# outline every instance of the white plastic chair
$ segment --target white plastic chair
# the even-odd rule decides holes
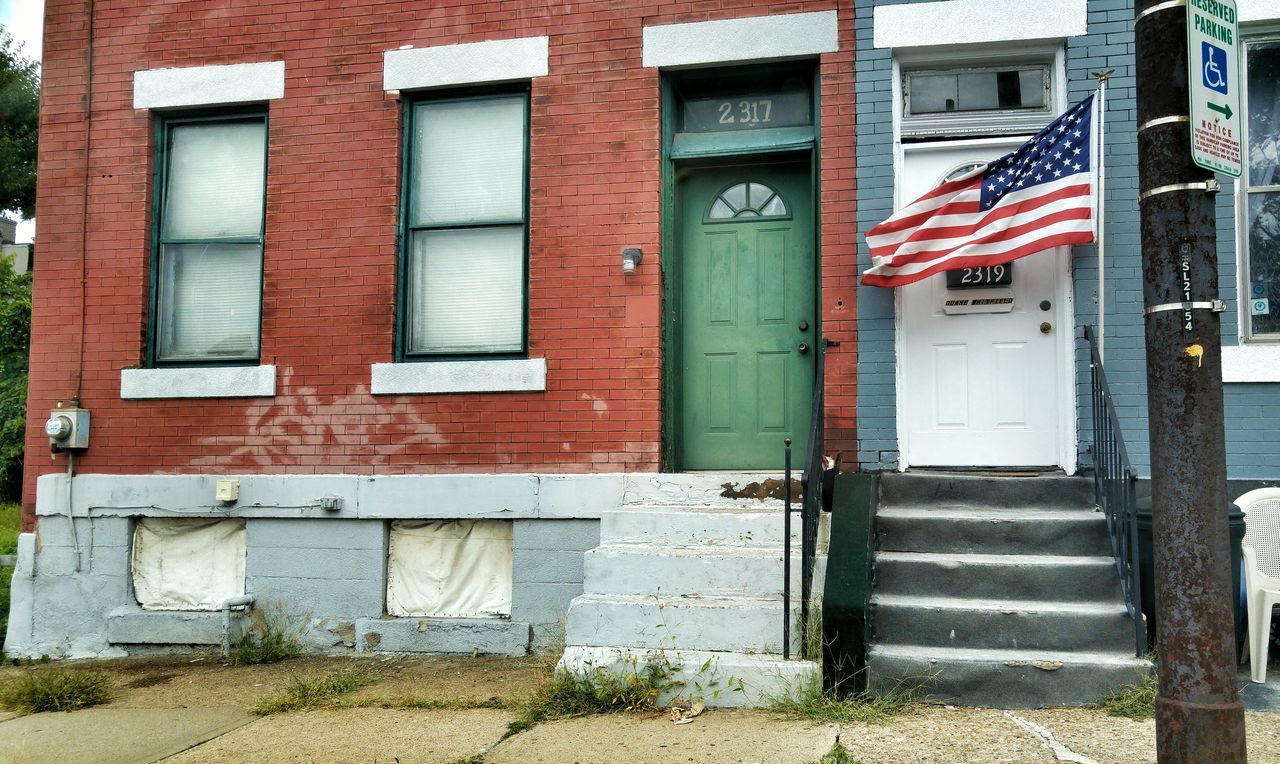
[[[1280,488],[1268,487],[1247,492],[1237,499],[1236,503],[1245,514],[1246,530],[1242,545],[1248,618],[1251,678],[1254,683],[1265,683],[1272,611],[1273,606],[1280,604]]]

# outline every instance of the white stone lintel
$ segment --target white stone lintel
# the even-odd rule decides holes
[[[877,6],[874,11],[874,48],[898,48],[1059,39],[1087,34],[1088,17],[1086,0],[944,0],[932,2]]]
[[[1237,8],[1238,20],[1241,24],[1274,21],[1280,21],[1280,4],[1273,0],[1237,0]]]
[[[1280,345],[1256,345],[1222,346],[1222,374],[1224,383],[1251,383],[1280,382]]]
[[[547,75],[549,70],[549,37],[539,36],[386,51],[384,55],[384,89],[389,91],[434,88],[473,84],[518,81]]]
[[[281,61],[145,70],[134,72],[134,109],[159,109],[261,102],[282,98],[284,94],[285,64]]]
[[[648,26],[643,29],[643,67],[676,67],[814,56],[839,50],[837,11],[826,11],[771,15],[712,21]]]
[[[545,358],[529,359],[453,361],[372,364],[371,390],[374,395],[497,392],[538,392],[546,390],[547,367]]]
[[[269,397],[275,395],[276,366],[272,365],[256,366],[214,367],[192,367],[121,370],[121,398],[126,399],[155,399]]]

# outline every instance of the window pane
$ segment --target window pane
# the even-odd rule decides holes
[[[159,356],[161,360],[216,358],[254,358],[258,355],[260,294],[261,248],[255,244],[183,244],[162,246],[159,304]]]
[[[1251,331],[1252,335],[1280,333],[1280,192],[1250,194],[1248,215],[1249,221],[1249,285]]]
[[[516,97],[421,104],[415,107],[415,129],[412,174],[414,183],[412,224],[459,224],[523,220],[525,136],[524,97]]]
[[[520,225],[473,229],[414,231],[412,246],[412,291],[410,352],[519,352],[522,348],[524,264],[524,230]]]
[[[907,75],[909,97],[908,114],[915,115],[934,113],[1001,110],[1041,109],[1045,108],[1044,66],[1027,68],[996,70],[977,70],[931,73],[915,73]]]
[[[1248,49],[1248,94],[1249,98],[1248,149],[1249,181],[1253,186],[1268,185],[1280,185],[1280,42],[1270,42],[1250,45]]]
[[[915,75],[910,77],[910,112],[914,114],[955,111],[958,107],[957,80],[955,75]]]
[[[265,122],[255,122],[182,125],[171,127],[162,235],[166,239],[204,239],[260,236],[262,228],[265,161]]]

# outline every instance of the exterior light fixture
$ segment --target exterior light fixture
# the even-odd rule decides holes
[[[637,248],[627,248],[622,251],[623,274],[630,274],[634,272],[642,260],[643,255],[641,249]]]

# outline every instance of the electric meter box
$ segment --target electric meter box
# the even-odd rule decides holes
[[[57,408],[52,411],[45,425],[45,431],[49,438],[51,448],[59,450],[86,449],[89,444],[90,414],[88,410],[77,408]]]

